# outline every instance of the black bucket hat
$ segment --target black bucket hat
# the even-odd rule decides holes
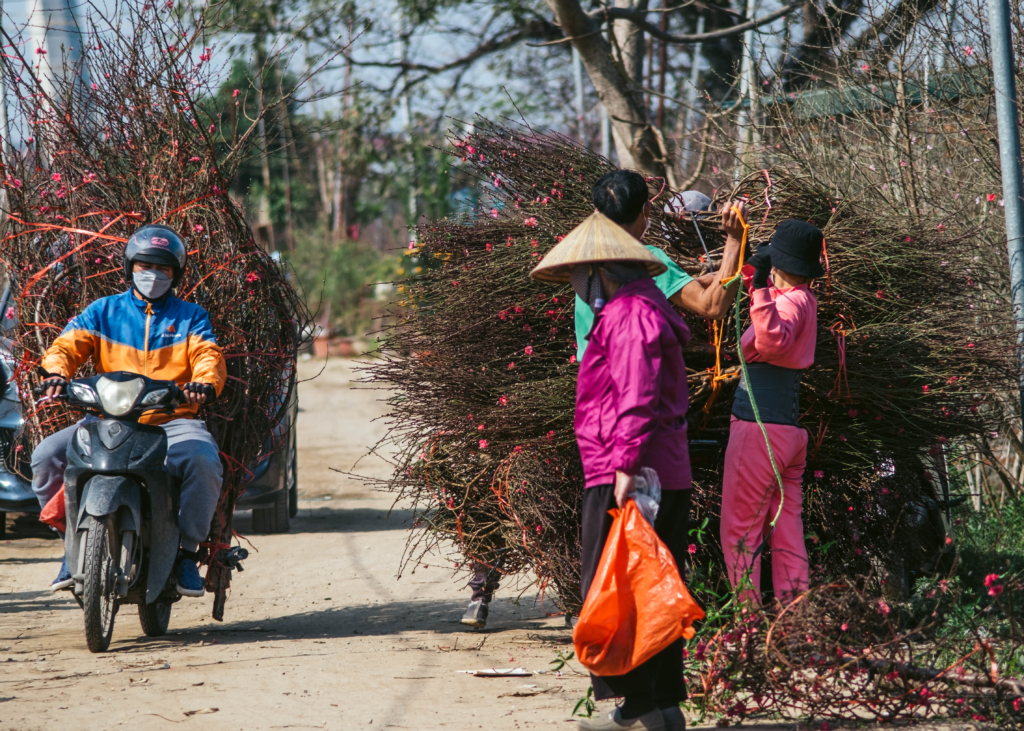
[[[795,275],[813,278],[823,276],[825,272],[820,263],[824,239],[822,231],[812,224],[796,219],[788,219],[779,224],[770,241],[767,250],[770,254],[772,266],[782,271]]]

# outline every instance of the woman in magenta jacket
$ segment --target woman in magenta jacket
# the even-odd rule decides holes
[[[534,271],[534,277],[561,282],[567,276],[580,298],[592,305],[596,315],[578,377],[575,426],[585,477],[581,525],[582,553],[581,588],[584,598],[594,577],[612,521],[609,510],[626,502],[642,466],[656,470],[664,492],[654,528],[681,568],[687,549],[691,479],[686,422],[688,395],[682,347],[690,340],[690,330],[651,278],[661,263],[637,241],[597,212],[547,255]],[[683,731],[685,724],[678,704],[686,698],[682,664],[682,640],[677,641],[631,672],[620,676],[591,676],[596,700],[624,697],[624,703],[607,717],[578,722],[585,731],[617,731],[635,729]],[[640,208],[647,204],[647,185],[638,174],[637,196]],[[629,203],[631,190],[616,191],[618,200]]]

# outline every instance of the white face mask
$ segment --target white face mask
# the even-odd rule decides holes
[[[172,279],[160,271],[151,269],[135,272],[133,272],[133,282],[136,289],[148,300],[156,300],[161,298],[170,290],[172,283]]]

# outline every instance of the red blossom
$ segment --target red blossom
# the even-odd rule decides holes
[[[484,439],[479,441],[479,448],[482,450],[487,449],[488,445],[488,441]]]
[[[528,227],[533,227],[537,226],[537,219],[531,216],[524,220],[523,224]]]
[[[987,193],[986,200],[989,202],[994,202],[996,199],[996,194],[992,193],[988,194]]]
[[[503,395],[499,398],[499,404],[503,406],[504,406],[508,404],[508,400],[507,396]]]
[[[533,355],[533,348],[532,346],[528,346],[524,349],[525,355],[529,356]]]

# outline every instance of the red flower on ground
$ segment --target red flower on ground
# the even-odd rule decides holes
[[[988,194],[987,194],[986,198],[988,202],[994,202],[996,199],[996,194],[992,193]]]
[[[488,445],[488,444],[487,440],[480,440],[479,442],[479,446],[480,450],[487,449]]]

